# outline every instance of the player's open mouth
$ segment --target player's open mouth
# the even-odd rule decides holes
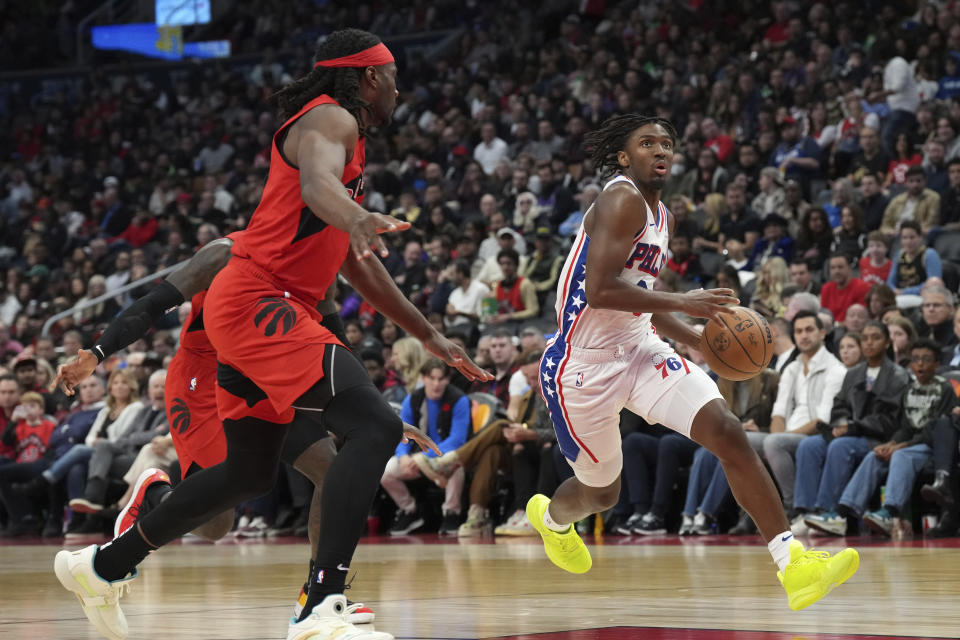
[[[654,165],[654,172],[660,175],[666,175],[667,171],[666,164],[661,162]]]

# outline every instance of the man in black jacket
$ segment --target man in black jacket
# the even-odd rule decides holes
[[[838,510],[849,516],[862,517],[872,529],[887,536],[909,532],[909,525],[900,518],[912,495],[915,480],[926,465],[933,459],[941,484],[949,484],[949,478],[956,456],[958,430],[951,415],[956,399],[952,386],[946,379],[936,375],[940,349],[937,343],[928,339],[921,339],[912,346],[910,368],[916,378],[906,389],[896,421],[897,428],[888,441],[878,445],[865,457],[840,498]],[[883,504],[880,509],[863,513],[887,470],[889,472]],[[936,442],[944,435],[948,438],[947,442]],[[931,490],[931,496],[939,493]]]
[[[865,326],[861,335],[861,346],[865,361],[848,371],[840,391],[834,399],[830,425],[823,425],[819,433],[803,440],[797,448],[794,505],[796,509],[810,513],[804,520],[807,526],[835,535],[845,535],[846,519],[835,512],[840,495],[860,460],[876,446],[889,440],[897,425],[895,419],[901,405],[901,398],[909,382],[908,373],[885,356],[890,342],[888,329],[881,323],[872,320]]]

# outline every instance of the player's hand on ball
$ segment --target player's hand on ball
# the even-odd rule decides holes
[[[407,444],[411,440],[415,441],[424,452],[432,450],[438,456],[442,455],[441,451],[433,440],[419,428],[407,423],[403,423],[403,431],[402,442]]]
[[[80,349],[76,358],[68,363],[58,367],[57,374],[53,384],[53,388],[60,387],[67,396],[71,396],[75,393],[74,388],[82,381],[93,374],[98,364],[96,356],[91,352],[84,349]]]
[[[379,236],[384,233],[389,233],[406,230],[411,226],[409,222],[399,220],[391,216],[373,212],[368,212],[362,215],[358,215],[353,221],[350,231],[350,239],[351,247],[359,261],[371,256],[371,249],[375,250],[381,257],[387,257],[389,253],[387,246]]]
[[[690,291],[684,294],[685,298],[684,310],[689,316],[712,319],[717,319],[720,315],[733,313],[731,306],[739,305],[739,299],[734,296],[733,290],[724,288],[720,289],[701,289]]]

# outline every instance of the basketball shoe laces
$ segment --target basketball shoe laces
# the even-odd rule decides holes
[[[118,586],[113,588],[108,594],[101,596],[80,598],[85,606],[117,606],[121,597],[130,593],[131,587],[130,581],[125,581]]]
[[[573,530],[574,525],[570,524],[571,530],[565,533],[555,532],[552,531],[563,552],[570,552],[576,550],[577,546],[577,538],[568,534],[575,531]]]
[[[818,551],[813,549],[809,549],[804,552],[802,556],[798,559],[797,564],[800,565],[817,563],[827,561],[830,556],[829,552],[823,551]]]

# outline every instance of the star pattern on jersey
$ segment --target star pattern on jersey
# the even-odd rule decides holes
[[[584,304],[584,300],[578,295],[572,298],[572,304],[578,309]]]
[[[545,363],[548,369],[552,369],[555,365],[555,363],[552,358],[548,357]]]
[[[577,289],[580,290],[584,290],[585,288],[585,279],[580,279],[582,280],[579,280],[577,284],[578,284]]]

